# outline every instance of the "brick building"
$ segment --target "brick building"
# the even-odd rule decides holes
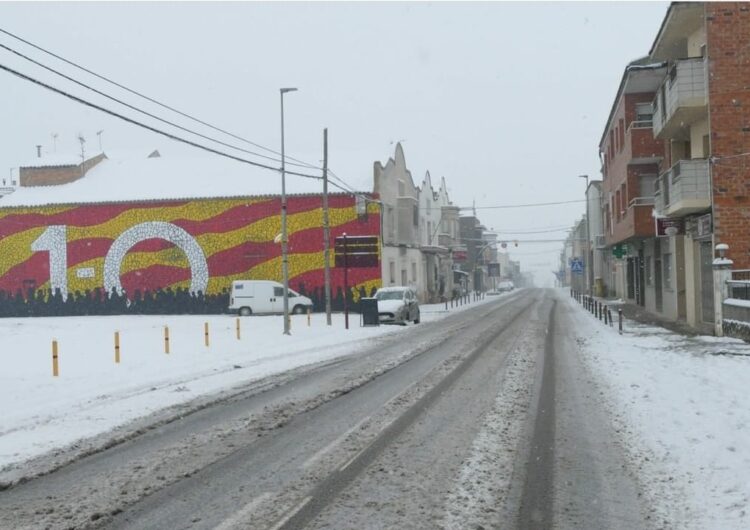
[[[654,139],[652,132],[652,101],[656,90],[666,71],[664,63],[652,63],[648,57],[631,63],[626,67],[599,145],[600,158],[602,162],[602,198],[601,211],[604,243],[602,279],[608,294],[645,305],[645,285],[648,281],[644,264],[646,243],[654,240],[654,223],[652,215],[654,200],[654,187],[663,155],[662,141]]]
[[[671,3],[647,57],[627,66],[600,144],[604,179],[603,213],[606,245],[613,252],[608,253],[610,293],[636,302],[648,310],[674,320],[684,320],[696,329],[713,330],[714,313],[712,263],[716,243],[727,243],[736,268],[750,268],[750,180],[747,173],[750,162],[750,123],[743,109],[750,105],[750,68],[750,4],[739,2]]]

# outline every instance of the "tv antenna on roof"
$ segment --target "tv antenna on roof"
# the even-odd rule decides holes
[[[99,150],[101,153],[102,149],[102,143],[101,136],[104,131],[103,130],[99,130],[96,134],[97,134],[99,143]]]
[[[51,136],[53,140],[53,150],[56,154],[56,142],[58,137],[58,133],[52,133]]]

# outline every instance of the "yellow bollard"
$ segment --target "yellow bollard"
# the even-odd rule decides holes
[[[205,324],[204,322],[204,337],[205,347],[209,347],[210,342],[209,341],[209,325],[207,321]]]
[[[114,332],[114,341],[115,359],[115,363],[120,363],[120,342],[119,331]]]
[[[236,320],[236,336],[237,340],[240,340],[241,338],[240,319],[238,317]]]
[[[55,377],[59,376],[58,353],[58,344],[56,340],[52,340],[52,360],[53,376]]]
[[[169,354],[170,352],[169,339],[169,330],[168,326],[164,326],[164,350],[165,354]]]
[[[309,328],[311,325],[311,309],[312,308],[308,307],[307,314],[307,324]]]

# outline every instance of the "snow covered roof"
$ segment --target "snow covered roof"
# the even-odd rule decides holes
[[[44,154],[43,156],[31,159],[27,163],[19,165],[22,168],[61,167],[66,166],[77,166],[81,164],[81,154]],[[102,152],[96,152],[92,153],[85,153],[86,158],[87,160],[98,156]]]
[[[145,155],[134,156],[130,154],[107,153],[107,157],[86,173],[85,177],[70,183],[51,186],[20,187],[13,193],[0,198],[0,207],[60,204],[97,203],[168,199],[172,200],[227,197],[242,197],[264,195],[281,195],[281,178],[280,173],[217,157],[169,157],[165,156],[149,158]],[[286,174],[286,194],[299,194],[322,193],[322,180]],[[318,172],[290,166],[289,170],[313,174]],[[338,192],[333,187],[330,192]]]

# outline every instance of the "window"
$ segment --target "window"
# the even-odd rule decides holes
[[[274,296],[277,297],[283,297],[283,287],[274,287]]]
[[[411,265],[412,277],[412,281],[415,282],[417,281],[417,267],[415,262],[412,262]]]
[[[663,272],[662,277],[664,287],[668,289],[672,289],[672,277],[671,254],[669,253],[663,255],[662,262]]]
[[[401,283],[402,285],[406,285],[408,284],[407,271],[406,269],[402,269],[401,272]]]
[[[414,227],[419,226],[419,208],[417,204],[416,203],[413,207],[413,223]]]
[[[648,256],[645,260],[645,268],[646,284],[648,285],[652,285],[652,257]]]
[[[405,194],[405,185],[404,181],[400,180],[398,182],[398,189],[399,197],[403,197]]]
[[[395,284],[396,279],[395,266],[395,262],[390,260],[389,265],[389,279],[391,284]]]
[[[651,126],[653,117],[653,105],[650,103],[637,103],[635,109],[636,115],[635,119],[636,125],[642,127]]]

